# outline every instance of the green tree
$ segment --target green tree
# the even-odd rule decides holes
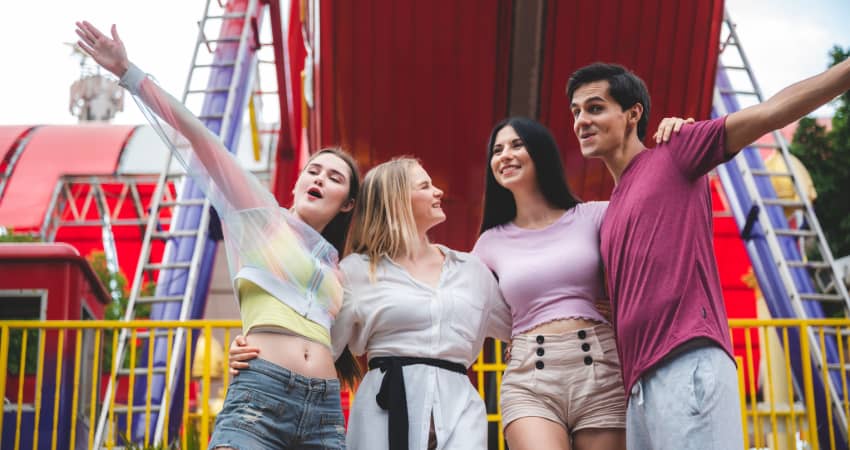
[[[846,191],[850,185],[850,90],[836,100],[836,111],[832,121],[832,128],[829,132],[822,126],[818,125],[813,118],[807,117],[800,120],[790,150],[808,168],[818,195],[813,205],[834,257],[850,255],[850,203],[846,198]],[[850,57],[850,48],[845,50],[836,45],[830,52],[830,67]]]
[[[16,233],[11,229],[6,229],[0,226],[0,243],[23,243],[42,242],[39,238],[34,236],[30,234],[22,233]]]
[[[104,314],[104,320],[123,320],[129,301],[129,294],[128,281],[125,275],[121,272],[114,273],[109,270],[104,252],[100,250],[93,250],[86,258],[101,281],[107,288],[113,284],[117,287],[118,297],[113,299],[106,308]],[[104,344],[103,367],[108,370],[112,368],[112,357],[114,350],[112,346],[112,330],[104,332]],[[135,310],[135,319],[145,319],[150,317],[150,307],[146,305],[139,305]],[[155,283],[149,282],[142,286],[141,296],[151,296],[155,291]],[[124,356],[123,367],[129,367],[129,351]],[[141,359],[143,348],[140,344],[136,352],[137,360]]]
[[[21,366],[20,359],[20,350],[23,344],[23,338],[24,330],[18,329],[12,329],[9,334],[9,353],[7,363],[7,372],[11,375],[18,375]],[[35,374],[37,369],[37,351],[39,339],[39,330],[27,330],[27,351],[25,355],[25,374]],[[12,229],[6,229],[0,225],[0,244],[5,243],[25,243],[40,242],[40,239],[30,234],[24,233],[17,233]],[[33,319],[29,317],[8,317],[8,319]]]

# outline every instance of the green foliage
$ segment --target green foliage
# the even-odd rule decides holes
[[[9,353],[7,361],[7,373],[13,376],[17,376],[20,372],[20,353],[23,342],[23,338],[24,330],[16,329],[18,330],[10,330],[9,337]],[[27,330],[27,346],[25,358],[25,374],[35,374],[37,369],[37,353],[39,338],[39,330]],[[27,243],[40,242],[40,239],[30,234],[22,233],[15,233],[14,230],[6,230],[0,227],[0,231],[5,231],[0,236],[0,243]],[[24,320],[31,319],[30,317],[20,317],[16,319]]]
[[[20,372],[20,354],[23,343],[24,330],[20,329],[11,329],[9,332],[9,352],[7,362],[7,373],[11,376],[17,376]],[[27,336],[27,344],[25,358],[25,375],[35,374],[37,370],[37,357],[39,338],[39,330],[26,330]]]
[[[109,290],[119,294],[114,296],[113,300],[107,307],[104,314],[104,320],[123,320],[129,301],[128,279],[122,272],[113,273],[109,270],[104,252],[99,250],[93,250],[86,258],[101,281]],[[104,343],[103,366],[104,370],[111,370],[113,350],[112,346],[113,332],[108,330],[104,334]],[[140,319],[150,318],[150,308],[147,304],[136,308],[135,318]],[[142,289],[141,295],[148,296],[154,295],[155,283],[146,283]],[[129,368],[130,354],[126,351],[122,367]],[[144,348],[141,344],[136,351],[136,359],[140,360]]]
[[[196,426],[192,426],[187,423],[185,431],[187,440],[186,449],[183,450],[191,450],[200,449],[206,447],[202,443],[200,438],[200,434]]]
[[[0,235],[0,243],[23,243],[38,242],[42,241],[39,238],[29,234],[21,233],[20,234],[16,233],[12,230],[8,232]]]
[[[109,270],[104,252],[97,250],[93,250],[86,258],[101,281],[107,289],[117,292],[118,294],[111,304],[107,308],[104,315],[104,320],[119,320],[123,319],[129,300],[129,295],[128,281],[125,275],[121,272],[113,273]],[[150,317],[150,307],[146,305],[136,307],[135,319],[145,319]],[[155,288],[155,283],[148,282],[143,287],[140,295],[147,296],[153,295]]]
[[[177,450],[180,448],[178,444],[180,442],[176,441],[169,444],[162,443],[145,445],[141,443],[127,442],[128,440],[126,436],[122,435],[122,441],[127,443],[123,448],[127,450]]]
[[[161,443],[153,445],[145,445],[137,443],[128,443],[124,448],[128,450],[199,450],[205,447],[201,445],[200,434],[196,426],[193,426],[191,423],[186,425],[184,431],[186,434],[186,448],[180,448],[181,441],[180,437],[177,438],[170,443],[169,444]],[[122,441],[127,442],[126,436],[122,436]]]
[[[850,254],[850,204],[845,197],[847,188],[850,187],[850,90],[836,99],[837,107],[836,112],[832,120],[832,130],[828,131],[809,117],[801,119],[790,150],[808,168],[818,194],[817,199],[814,203],[815,210],[834,256],[839,257]],[[837,46],[830,51],[831,65],[834,65],[850,57],[850,48],[845,50]]]

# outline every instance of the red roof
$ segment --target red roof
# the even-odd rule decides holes
[[[18,148],[20,139],[24,137],[33,127],[31,126],[0,126],[0,176],[5,173],[10,162],[13,152]],[[2,198],[2,193],[0,193],[0,198]]]
[[[111,174],[116,170],[121,152],[135,126],[97,125],[75,125],[71,126],[44,126],[34,130],[8,182],[0,207],[0,225],[16,229],[37,229],[42,222],[57,181],[64,175]],[[25,127],[0,127],[0,145],[4,144],[3,137],[13,135],[17,129],[25,129]]]
[[[29,130],[34,127],[30,126],[0,126],[0,162],[6,159],[11,151],[15,149],[17,141]]]

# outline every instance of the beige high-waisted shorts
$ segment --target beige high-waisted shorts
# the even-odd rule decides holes
[[[503,427],[518,419],[526,417],[541,417],[560,424],[570,433],[589,428],[625,428],[626,400],[613,331],[610,325],[600,324],[592,327],[557,335],[521,334],[512,339],[511,358],[507,366],[501,386],[501,404]]]

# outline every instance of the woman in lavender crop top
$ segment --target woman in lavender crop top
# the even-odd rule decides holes
[[[625,398],[612,327],[596,307],[596,301],[605,298],[599,243],[599,230],[608,202],[581,202],[568,190],[558,149],[550,132],[540,123],[524,118],[509,118],[497,124],[491,133],[483,218],[481,233],[473,251],[496,275],[512,316],[512,352],[501,386],[501,407],[506,439],[511,450],[538,448],[559,449],[604,449],[625,448]]]
[[[625,395],[612,326],[597,307],[607,303],[599,244],[599,231],[608,202],[580,202],[568,189],[557,144],[547,128],[534,120],[514,117],[498,123],[491,132],[481,234],[473,250],[498,278],[501,291],[511,310],[512,322],[512,354],[501,384],[501,408],[506,440],[512,450],[537,449],[625,449]],[[665,141],[687,121],[676,118],[662,120],[656,139]]]

